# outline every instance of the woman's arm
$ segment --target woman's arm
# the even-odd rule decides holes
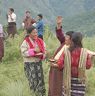
[[[86,69],[90,69],[92,64],[91,61],[91,57],[88,53],[87,58],[86,65]]]
[[[90,56],[95,56],[95,52],[88,50],[87,49],[88,54],[92,55]]]
[[[62,54],[59,59],[58,58],[57,64],[59,68],[59,69],[63,69],[64,65],[64,53],[62,53]]]
[[[28,50],[28,45],[26,41],[24,40],[20,47],[21,51],[23,57],[29,57]]]
[[[61,44],[65,42],[64,31],[63,33],[62,26],[62,20],[63,20],[62,16],[58,16],[56,20],[56,25],[57,23],[56,30],[56,36],[60,42]]]

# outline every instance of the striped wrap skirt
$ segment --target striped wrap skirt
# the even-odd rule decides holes
[[[82,82],[79,82],[78,78],[71,78],[71,96],[84,96],[85,95],[85,91],[86,87],[85,84],[80,83]],[[62,96],[66,96],[64,94],[64,86],[61,88],[63,89],[62,94]]]

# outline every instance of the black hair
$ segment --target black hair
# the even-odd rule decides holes
[[[66,35],[69,35],[71,40],[72,36],[72,33],[73,35],[74,31],[70,31],[66,32]]]
[[[35,29],[37,28],[33,26],[27,28],[27,33],[29,34]]]
[[[9,9],[13,12],[14,12],[14,9],[12,8]]]
[[[27,10],[26,13],[30,13],[31,12]]]
[[[82,48],[83,47],[82,42],[83,36],[81,32],[76,32],[72,34],[72,44],[70,48],[70,51],[72,51],[76,48]]]
[[[42,20],[43,16],[42,14],[41,14],[36,15],[39,16]]]

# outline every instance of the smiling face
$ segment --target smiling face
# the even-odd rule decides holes
[[[72,37],[73,33],[76,33],[73,31],[68,31],[67,33],[66,31],[65,40],[65,44],[67,45],[71,45],[72,43]]]
[[[69,35],[66,35],[65,38],[65,43],[66,45],[70,45],[71,43],[71,39]]]
[[[34,40],[36,40],[38,36],[38,34],[37,29],[34,29],[34,31],[33,29],[29,35],[30,38]]]

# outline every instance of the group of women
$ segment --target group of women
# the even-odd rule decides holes
[[[85,48],[83,48],[82,41],[82,34],[79,32],[70,31],[66,32],[65,37],[62,28],[62,17],[58,15],[57,20],[56,35],[58,39],[60,42],[60,46],[56,51],[52,57],[52,58],[49,59],[50,64],[49,81],[49,85],[48,96],[84,96],[85,94],[85,90],[86,86],[85,81],[86,83],[86,69],[90,69],[92,65],[91,62],[91,57],[95,55],[95,53]],[[21,45],[21,52],[24,59],[24,68],[26,76],[28,79],[30,88],[34,93],[37,96],[46,96],[46,92],[44,78],[42,64],[42,60],[46,59],[45,58],[46,52],[47,54],[45,43],[41,38],[38,38],[36,27],[32,26],[28,28],[27,31],[29,35],[30,36],[26,37]]]

